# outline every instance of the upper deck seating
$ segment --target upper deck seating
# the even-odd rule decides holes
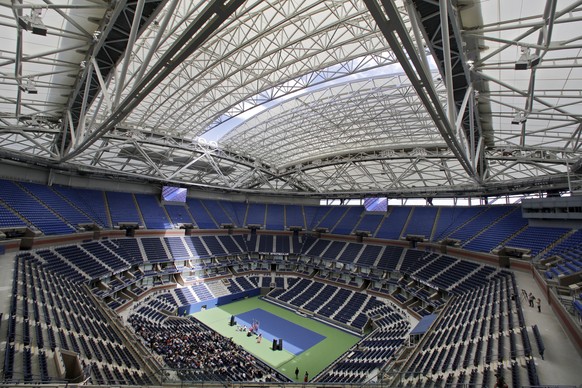
[[[113,227],[124,222],[130,222],[135,223],[141,226],[144,226],[136,206],[133,194],[121,192],[106,192],[107,203],[109,208],[109,212],[111,216]]]
[[[299,227],[303,229],[306,229],[305,223],[305,219],[303,211],[303,207],[298,205],[285,205],[285,224],[287,228],[292,227]]]
[[[406,207],[391,207],[389,210],[389,214],[385,217],[383,222],[380,226],[376,233],[376,237],[379,238],[396,240],[400,239],[404,226],[409,216],[411,208]]]
[[[209,214],[211,214],[213,219],[219,227],[224,224],[233,224],[233,220],[227,214],[222,206],[226,202],[216,200],[206,199],[202,199],[201,202],[207,210]]]
[[[438,212],[438,208],[434,207],[412,207],[412,212],[410,216],[410,219],[402,235],[418,235],[423,236],[427,239],[430,239],[432,232],[435,220]]]
[[[68,223],[75,226],[82,224],[93,223],[93,220],[74,206],[53,190],[49,186],[24,182],[19,184],[23,187],[35,197],[39,199],[43,204],[61,217]]]
[[[354,231],[358,231],[369,232],[369,236],[375,236],[376,231],[384,218],[384,214],[370,213],[364,213],[360,221],[356,226]]]
[[[112,226],[109,217],[107,207],[105,201],[105,195],[103,191],[80,188],[73,188],[64,186],[54,185],[52,188],[86,214],[98,225],[105,228],[111,228]]]
[[[266,220],[265,222],[267,230],[285,230],[285,205],[269,204],[268,203],[266,213]]]
[[[168,218],[164,209],[154,195],[148,194],[135,194],[135,197],[141,211],[145,224],[148,229],[172,229],[173,225]]]
[[[208,213],[208,212],[202,200],[194,198],[188,198],[187,201],[190,213],[192,216],[196,224],[201,229],[218,229],[219,227],[212,215]]]
[[[355,207],[351,207],[346,211],[342,217],[331,230],[331,233],[338,234],[350,235],[353,231],[356,225],[360,220],[361,215],[364,210],[362,207],[359,206]]]
[[[15,183],[11,181],[0,180],[0,196],[6,205],[16,212],[44,234],[49,235],[67,234],[75,232],[75,228],[65,222],[52,211]]]

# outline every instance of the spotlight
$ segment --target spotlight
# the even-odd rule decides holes
[[[22,16],[18,17],[18,23],[20,27],[37,35],[46,36],[47,32],[47,28],[42,21],[41,14],[41,9],[32,9],[31,15],[27,16]]]
[[[28,78],[25,84],[21,82],[19,86],[21,90],[29,94],[38,94],[38,90],[35,83],[32,79]]]
[[[515,70],[526,70],[533,67],[537,66],[541,62],[541,58],[535,54],[531,54],[529,48],[522,48],[520,58],[516,61],[515,66]]]
[[[513,124],[521,124],[526,122],[527,120],[527,116],[525,112],[523,111],[518,111],[514,117],[511,122]]]

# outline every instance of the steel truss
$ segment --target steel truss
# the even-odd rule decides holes
[[[265,1],[145,1],[105,3],[90,1],[60,6],[46,0],[33,4],[14,1],[3,9],[0,28],[14,36],[15,45],[4,50],[0,59],[4,92],[0,98],[0,156],[28,163],[45,163],[54,169],[187,185],[212,190],[281,195],[340,197],[373,195],[404,196],[488,195],[566,189],[568,166],[580,158],[582,103],[578,85],[580,38],[572,26],[581,20],[582,1],[571,1],[563,6],[552,0],[532,0],[525,15],[491,13],[488,7],[510,7],[506,2],[438,2],[426,0],[311,1],[307,0]],[[40,49],[16,20],[32,10],[42,10],[48,38]],[[515,62],[525,50],[540,60],[524,71],[515,70]],[[216,143],[204,140],[207,132],[231,125],[232,129]],[[26,93],[36,87],[38,94]]]

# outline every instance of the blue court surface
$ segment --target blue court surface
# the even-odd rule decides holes
[[[262,334],[264,340],[272,342],[273,339],[283,339],[283,349],[297,355],[310,348],[326,338],[322,335],[281,318],[271,313],[258,308],[235,316],[237,323],[245,326],[250,327],[255,320],[260,323],[258,332]]]

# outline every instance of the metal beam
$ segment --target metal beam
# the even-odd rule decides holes
[[[92,134],[86,137],[76,149],[70,151],[61,161],[65,161],[75,157],[85,150],[107,132],[120,122],[158,85],[177,67],[202,45],[209,36],[221,26],[223,22],[241,6],[245,0],[232,0],[226,3],[222,0],[212,0],[198,16],[176,40],[170,48],[161,56],[159,60],[148,72],[125,99],[115,109]]]
[[[445,86],[447,93],[447,104],[448,118],[450,123],[456,123],[456,111],[454,95],[454,90],[451,57],[450,37],[449,28],[449,17],[448,15],[449,1],[442,1],[439,3],[440,7],[441,34],[443,49],[445,69]],[[463,114],[463,110],[458,113],[461,117]],[[458,128],[454,128],[455,132]]]
[[[113,108],[115,108],[118,104],[125,87],[125,78],[131,59],[132,53],[140,23],[144,6],[145,0],[138,0],[128,39],[127,46],[123,60],[121,69],[116,78],[116,89],[114,95]]]
[[[418,95],[434,122],[437,128],[463,168],[471,178],[478,179],[477,175],[463,148],[457,141],[452,124],[448,119],[437,93],[430,80],[430,75],[425,72],[421,61],[417,55],[407,29],[399,14],[396,4],[389,0],[382,0],[384,12],[377,0],[363,0],[377,24],[410,80]]]

